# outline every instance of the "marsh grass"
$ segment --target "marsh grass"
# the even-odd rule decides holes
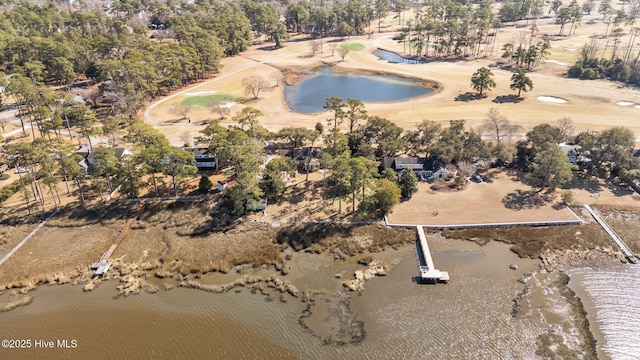
[[[638,237],[638,233],[640,233],[640,207],[625,206],[627,207],[599,205],[594,207],[604,218],[604,219],[629,247],[635,254],[640,254],[640,237]]]
[[[547,250],[584,249],[594,249],[598,247],[609,247],[613,244],[599,225],[593,222],[580,225],[552,226],[548,227],[521,227],[487,228],[456,230],[446,230],[442,232],[445,237],[470,240],[482,245],[492,240],[500,241],[511,245],[511,250],[521,257],[538,258]]]
[[[302,225],[282,228],[277,235],[277,241],[281,244],[287,244],[297,251],[321,252],[326,249],[335,248],[346,255],[353,256],[368,250],[374,252],[380,251],[388,246],[394,247],[415,241],[416,235],[415,230],[401,229],[391,229],[378,225],[362,225],[340,224],[310,223]]]

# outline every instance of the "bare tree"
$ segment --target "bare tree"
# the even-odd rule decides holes
[[[276,84],[272,86],[274,87],[278,87],[283,82],[283,78],[282,73],[278,72],[275,72],[270,75],[270,80],[274,81],[275,83]]]
[[[184,145],[184,147],[189,147],[191,143],[191,136],[189,131],[186,131],[179,136],[180,140],[183,141]]]
[[[190,106],[184,105],[177,105],[173,107],[170,110],[172,114],[173,114],[181,116],[181,119],[187,119],[188,114],[191,110]]]
[[[521,130],[521,126],[516,124],[508,124],[505,129],[504,132],[506,137],[507,137],[508,143],[510,146],[513,137],[517,132],[517,131]]]
[[[96,107],[98,103],[98,101],[102,95],[102,92],[98,89],[94,89],[89,92],[87,97],[91,103],[93,107]]]
[[[313,40],[309,42],[309,44],[312,56],[314,56],[319,52],[321,51],[322,43],[320,40]]]
[[[329,45],[329,49],[331,52],[331,56],[334,56],[334,54],[337,48],[337,43],[332,43]]]
[[[346,56],[349,52],[349,49],[345,47],[339,47],[337,50],[339,55],[341,59],[341,61],[345,61],[344,60]]]
[[[477,169],[476,165],[468,161],[461,161],[458,165],[458,169],[462,175],[466,176],[470,176],[475,173]]]
[[[0,118],[0,127],[2,128],[2,132],[5,132],[5,127],[8,122],[9,124],[10,119],[8,118]]]
[[[564,117],[562,118],[557,120],[557,125],[560,129],[561,130],[559,138],[563,141],[569,141],[573,139],[573,135],[575,128],[574,128],[572,119],[569,117]]]
[[[493,133],[498,144],[499,144],[505,132],[509,126],[509,122],[506,116],[500,114],[496,108],[491,108],[487,114],[487,118],[483,124],[483,128],[488,130]]]
[[[213,113],[219,115],[220,119],[225,119],[227,115],[228,115],[230,111],[228,106],[225,102],[219,101],[214,101],[210,103],[209,110]]]
[[[457,175],[458,170],[459,170],[457,166],[453,164],[447,164],[446,166],[445,164],[445,168],[449,173],[451,177],[453,177]]]
[[[242,83],[245,89],[245,94],[249,94],[253,95],[253,99],[257,99],[259,95],[260,91],[267,89],[271,87],[268,81],[263,77],[258,75],[254,75],[243,79]]]

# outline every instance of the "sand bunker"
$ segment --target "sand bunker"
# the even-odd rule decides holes
[[[540,101],[546,102],[559,104],[563,104],[569,102],[566,100],[561,98],[549,96],[540,96],[536,98]]]
[[[615,103],[620,106],[629,106],[635,104],[632,102],[625,101],[622,101]]]
[[[545,60],[545,63],[550,63],[562,66],[566,66],[569,64],[562,62],[560,62],[556,60]]]
[[[230,101],[232,102],[226,102],[223,106],[223,107],[228,109],[237,104],[237,102],[236,102]]]
[[[215,90],[210,90],[206,91],[194,92],[186,94],[184,95],[186,96],[194,96],[203,95],[212,94],[218,92]]]

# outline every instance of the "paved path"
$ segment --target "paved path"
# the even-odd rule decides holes
[[[3,264],[18,250],[30,239],[48,222],[51,218],[57,214],[57,211],[55,211],[52,213],[43,221],[30,233],[16,246],[6,255],[1,259],[0,260],[0,266]]]

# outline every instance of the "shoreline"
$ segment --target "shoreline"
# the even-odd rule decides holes
[[[75,286],[83,286],[84,291],[90,291],[105,281],[118,281],[116,288],[118,294],[114,297],[134,295],[143,292],[153,294],[159,291],[169,291],[175,287],[182,287],[207,292],[217,293],[238,292],[245,288],[253,294],[261,294],[267,302],[277,300],[279,292],[281,302],[288,302],[288,298],[305,305],[305,309],[299,314],[298,323],[307,332],[325,344],[343,345],[361,343],[366,337],[365,322],[357,317],[351,308],[354,291],[347,291],[343,284],[336,292],[299,291],[289,280],[282,280],[273,273],[277,271],[274,266],[264,266],[257,268],[242,266],[231,269],[228,275],[238,276],[237,280],[223,284],[211,284],[201,278],[220,272],[194,273],[185,276],[178,273],[167,274],[156,268],[146,269],[136,273],[137,264],[116,262],[111,273],[103,279],[91,279],[85,282],[88,271],[69,282]],[[584,319],[588,333],[582,334],[587,337],[587,348],[593,348],[593,336],[589,329],[589,322],[586,318],[581,299],[566,292],[567,286],[559,280],[557,287],[577,314],[572,318],[577,324]],[[332,327],[340,330],[328,334],[307,323],[307,319],[314,317],[318,303],[327,301],[326,310],[319,309],[320,313],[338,313],[342,315],[331,317]],[[524,291],[512,299],[515,307],[521,301],[531,301],[525,285]],[[372,258],[383,257],[393,248],[387,248],[379,252],[369,253]],[[542,341],[540,346],[549,347],[559,339],[551,337]],[[465,240],[455,240],[443,238],[447,241],[460,241],[459,246],[467,247],[476,242]],[[409,242],[398,246],[406,252],[410,250],[416,245]],[[555,269],[553,277],[568,278],[564,271]],[[537,266],[544,270],[545,261],[537,259]],[[355,260],[352,256],[337,262],[342,263]],[[357,292],[367,298],[367,290],[364,288]],[[336,282],[344,284],[342,277],[335,274]],[[361,264],[352,264],[353,268],[366,268]],[[507,245],[499,241],[495,241],[497,246],[506,247]],[[261,276],[260,272],[272,273],[269,277]],[[36,289],[45,284],[39,284],[31,289]],[[526,273],[521,279],[532,276]],[[28,302],[20,305],[28,305],[36,294]],[[516,318],[518,310],[511,314]],[[168,285],[167,279],[174,283]],[[456,286],[454,285],[434,285],[438,286]],[[413,285],[417,286],[434,286],[432,285]],[[326,254],[326,249],[319,255]],[[524,284],[526,280],[518,280]],[[163,285],[159,286],[160,281]]]
[[[393,265],[389,272],[380,272],[388,279],[397,276],[396,269],[404,269],[404,280],[417,269],[416,260],[405,256],[413,256],[416,238],[415,229],[388,229],[378,225],[361,225],[333,222],[334,226],[328,227],[324,224],[280,225],[274,219],[266,222],[257,216],[238,222],[217,219],[216,227],[204,233],[200,224],[194,222],[194,215],[200,213],[203,204],[150,204],[131,228],[129,233],[114,255],[112,267],[104,278],[92,278],[93,272],[74,265],[97,259],[101,248],[107,248],[110,242],[99,238],[100,233],[108,240],[115,237],[129,213],[127,209],[110,208],[100,210],[107,214],[121,213],[125,215],[105,218],[98,212],[81,220],[66,212],[52,220],[16,255],[20,260],[39,247],[60,238],[64,247],[83,242],[92,247],[89,258],[78,257],[40,268],[49,271],[7,283],[9,267],[4,269],[0,303],[17,302],[8,295],[13,292],[38,298],[32,291],[46,284],[72,284],[90,292],[109,280],[117,281],[115,297],[169,291],[178,286],[212,293],[239,292],[243,289],[263,296],[265,301],[289,302],[306,306],[306,312],[300,312],[297,323],[325,344],[347,344],[362,343],[376,320],[363,313],[363,304],[373,301],[369,286],[379,290],[377,284],[392,281],[376,277],[362,286],[351,286],[363,296],[354,297],[355,291],[347,291],[345,284],[352,280],[357,272],[376,267],[376,261]],[[521,262],[535,263],[541,279],[560,278],[570,268],[619,263],[619,255],[608,242],[599,242],[595,224],[557,228],[474,229],[466,231],[429,233],[435,254],[464,254],[464,249],[477,248],[490,255],[496,248]],[[510,312],[518,318],[532,312],[525,305],[535,300],[543,308],[553,308],[543,290],[530,291],[527,286],[535,290],[538,279],[525,279],[516,285],[518,278],[513,278],[512,286],[524,286],[509,298],[513,303]],[[570,328],[585,328],[584,307],[580,298],[545,280],[549,294],[564,292],[561,303],[571,307]],[[556,336],[541,337],[537,346],[550,352],[561,344]],[[576,343],[584,344],[584,349],[592,348],[593,337],[582,331]],[[576,231],[591,239],[576,247]],[[515,274],[506,265],[495,274]],[[83,235],[87,231],[96,234],[92,243]],[[548,245],[540,246],[538,239],[546,239]],[[471,272],[455,281],[466,281]],[[552,235],[569,240],[559,242]],[[18,306],[31,302],[20,299]],[[416,291],[418,285],[410,284],[412,291]],[[16,235],[26,230],[18,227]],[[445,286],[457,287],[455,282]],[[402,260],[398,254],[405,254]],[[444,270],[450,270],[437,263]]]

